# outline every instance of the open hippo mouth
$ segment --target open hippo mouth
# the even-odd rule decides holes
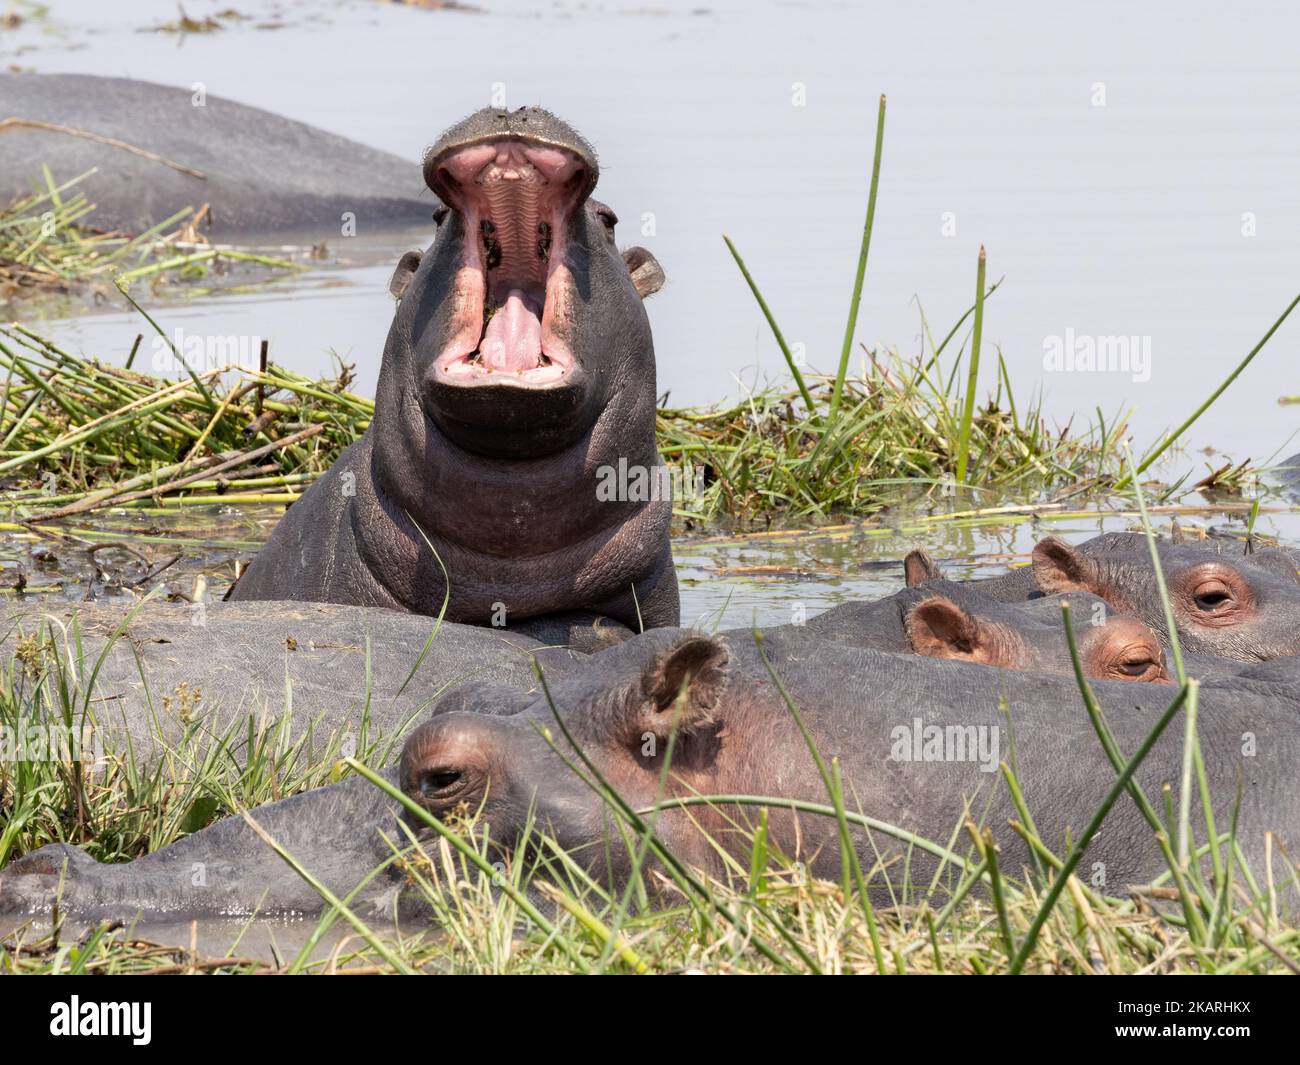
[[[504,384],[550,389],[574,372],[574,355],[564,336],[572,317],[573,278],[566,260],[566,242],[573,213],[579,209],[596,183],[594,161],[567,147],[539,139],[499,134],[467,143],[463,141],[426,159],[425,179],[440,198],[460,215],[464,226],[463,257],[454,279],[449,339],[435,359],[434,375],[448,385]]]

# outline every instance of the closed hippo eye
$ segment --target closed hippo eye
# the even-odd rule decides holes
[[[607,229],[611,231],[615,228],[619,221],[617,215],[607,205],[593,201],[593,205],[597,216]]]
[[[1160,666],[1149,654],[1139,652],[1130,657],[1126,657],[1117,662],[1116,669],[1125,679],[1145,679],[1149,673],[1159,670]]]
[[[1164,683],[1169,681],[1163,651],[1157,637],[1145,624],[1131,617],[1119,616],[1111,619],[1100,631],[1100,639],[1095,645],[1092,660],[1096,672],[1092,675],[1105,679],[1151,683]]]
[[[421,792],[427,795],[441,794],[453,788],[463,780],[464,775],[461,771],[453,769],[433,769],[427,771],[421,776],[420,785]]]
[[[1242,623],[1253,611],[1253,594],[1248,580],[1234,567],[1215,562],[1197,566],[1177,578],[1175,584],[1182,606],[1181,612],[1191,621],[1205,626],[1228,626]]]

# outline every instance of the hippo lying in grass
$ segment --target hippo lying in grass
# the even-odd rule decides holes
[[[234,588],[234,600],[286,599],[381,606],[432,615],[461,622],[500,626],[570,612],[601,614],[633,630],[679,623],[678,591],[668,540],[671,500],[655,440],[655,363],[650,328],[641,299],[657,288],[663,276],[644,249],[618,252],[613,211],[589,198],[599,176],[594,152],[580,135],[545,110],[524,108],[512,112],[484,109],[448,131],[426,155],[425,180],[446,204],[436,240],[424,255],[408,257],[394,282],[402,298],[386,343],[371,427],[290,510]]]
[[[16,707],[40,705],[91,729],[95,739],[109,750],[125,750],[129,740],[133,757],[145,763],[182,744],[203,749],[220,739],[234,758],[242,758],[247,722],[283,722],[285,743],[310,735],[321,746],[339,735],[387,736],[394,741],[441,695],[469,680],[485,677],[527,689],[535,684],[534,655],[547,671],[563,675],[576,659],[570,652],[525,637],[395,612],[325,604],[274,603],[189,605],[147,602],[131,608],[105,603],[0,613],[0,641],[16,674],[12,689]]]
[[[1300,576],[1297,559],[1283,548],[1265,548],[1246,554],[1237,542],[1211,539],[1197,542],[1158,542],[1157,546],[1181,645],[1190,654],[1246,661],[1259,661],[1300,653]],[[1146,536],[1136,533],[1107,533],[1075,546],[1050,536],[1035,546],[1031,565],[1001,577],[970,582],[970,586],[999,601],[1015,603],[1058,593],[1086,592],[1103,598],[1113,609],[1141,620],[1168,641],[1168,627]],[[938,569],[920,553],[914,553],[905,567],[910,585],[929,588]]]
[[[601,653],[539,693],[490,683],[464,687],[442,701],[406,742],[399,769],[384,773],[416,807],[448,821],[476,813],[492,859],[508,863],[545,850],[536,833],[544,834],[601,882],[626,882],[632,866],[618,808],[599,793],[609,786],[635,811],[665,799],[752,795],[770,797],[767,849],[808,863],[817,876],[836,878],[841,860],[834,818],[781,806],[782,799],[827,804],[827,788],[786,699],[796,707],[823,759],[838,759],[848,811],[876,819],[874,829],[854,828],[854,844],[876,890],[928,883],[938,864],[935,848],[901,842],[895,829],[943,844],[968,812],[994,833],[1004,873],[1019,877],[1031,858],[1008,819],[1021,819],[997,768],[1011,761],[1043,844],[1062,856],[1085,829],[1117,778],[1070,678],[862,650],[789,628],[763,642],[784,691],[774,683],[752,639],[669,629],[654,630]],[[0,871],[0,912],[47,914],[59,894],[61,913],[127,920],[138,912],[185,916],[318,912],[322,900],[243,819],[234,816],[131,864],[105,867],[74,847],[45,846]],[[1291,685],[1223,678],[1200,688],[1199,719],[1210,796],[1222,830],[1237,803],[1236,839],[1261,884],[1267,834],[1274,858],[1300,845],[1300,791],[1292,785],[1300,747],[1300,693]],[[420,819],[363,779],[354,778],[252,811],[258,826],[333,892],[344,897],[420,829]],[[1092,688],[1120,752],[1131,757],[1163,718],[1166,725],[1134,776],[1158,807],[1161,786],[1181,779],[1183,727],[1168,714],[1173,688],[1098,681]],[[721,800],[717,805],[662,809],[653,822],[656,835],[682,862],[724,877],[726,854],[748,869],[757,809]],[[1164,871],[1153,832],[1129,797],[1122,794],[1084,856],[1092,886],[1117,894]],[[360,889],[349,905],[362,915],[399,912],[404,876],[391,865]],[[1271,873],[1285,899],[1295,899],[1291,873],[1279,864]],[[1194,797],[1191,824],[1205,824]]]
[[[54,691],[70,681],[67,710],[109,749],[121,749],[129,739],[135,758],[145,763],[178,746],[227,742],[232,757],[242,758],[241,730],[248,720],[283,723],[286,742],[309,734],[320,743],[364,729],[395,740],[444,693],[483,677],[523,690],[535,687],[534,657],[552,679],[562,676],[585,656],[517,633],[461,625],[395,611],[328,604],[278,602],[187,605],[150,601],[139,604],[83,604],[53,609],[12,609],[0,615],[0,645],[24,682],[19,697],[35,705],[38,690]],[[878,602],[846,604],[811,620],[803,630],[809,640],[828,639],[866,648],[1058,673],[1073,671],[1058,602],[1054,596],[1015,607],[987,599],[964,584],[944,584],[899,593]],[[1085,674],[1096,679],[1169,680],[1159,642],[1145,625],[1112,615],[1101,600],[1079,593],[1071,597],[1077,644]],[[603,640],[603,626],[575,641],[590,644]],[[574,628],[557,623],[555,637],[570,637]]]
[[[18,120],[0,134],[0,205],[31,191],[46,164],[58,183],[95,171],[76,187],[96,207],[88,222],[101,228],[140,234],[185,209],[210,204],[211,234],[222,239],[241,234],[301,229],[313,239],[339,237],[346,216],[354,220],[358,232],[399,225],[428,224],[438,202],[422,184],[414,163],[310,126],[213,95],[134,80],[73,74],[0,73],[0,118]]]

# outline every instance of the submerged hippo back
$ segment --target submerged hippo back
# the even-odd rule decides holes
[[[437,202],[421,182],[417,164],[316,128],[216,96],[135,80],[71,74],[0,74],[3,115],[91,134],[99,140],[43,128],[7,129],[0,158],[0,203],[29,192],[47,164],[59,183],[98,168],[75,188],[97,206],[90,223],[139,233],[186,208],[211,204],[212,230],[216,235],[304,228],[319,236],[337,236],[344,212],[351,212],[360,226],[427,223]],[[163,158],[167,163],[103,142],[107,137]],[[168,161],[200,174],[182,172]]]

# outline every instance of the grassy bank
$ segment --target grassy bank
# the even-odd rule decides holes
[[[1281,848],[1268,871],[1247,866],[1231,805],[1194,815],[1192,797],[1209,794],[1197,720],[1197,683],[1182,677],[1146,741],[1133,752],[1119,752],[1083,677],[1076,651],[1079,704],[1071,712],[1087,715],[1115,770],[1107,796],[1064,850],[1041,838],[1009,754],[992,786],[1007,789],[1019,817],[1004,824],[983,824],[978,809],[954,813],[949,835],[929,841],[859,813],[834,767],[823,764],[826,795],[819,803],[756,794],[665,800],[638,810],[621,798],[591,764],[572,757],[557,713],[554,743],[606,807],[617,835],[605,845],[627,850],[632,880],[615,891],[589,878],[579,860],[534,823],[526,847],[505,860],[486,843],[485,827],[472,812],[443,822],[406,803],[423,830],[394,841],[391,858],[432,918],[398,932],[322,891],[324,911],[274,963],[241,947],[254,923],[205,924],[204,939],[224,944],[204,951],[155,941],[148,927],[76,929],[55,913],[52,927],[9,929],[0,947],[0,972],[320,972],[346,966],[365,970],[542,973],[810,972],[965,973],[1300,973],[1300,932],[1286,895],[1299,870]],[[99,860],[123,861],[148,853],[219,818],[354,773],[405,801],[370,769],[391,761],[393,745],[364,731],[355,757],[343,756],[335,736],[310,760],[281,713],[217,737],[203,737],[198,724],[152,769],[121,752],[96,770],[57,760],[0,763],[0,864],[51,841],[82,843]],[[0,674],[0,726],[13,728],[35,716],[76,727],[96,713],[93,660],[73,671],[39,633],[9,656]],[[767,810],[794,806],[803,818],[834,818],[844,836],[857,831],[892,837],[939,860],[939,871],[923,879],[893,863],[848,861],[838,881],[818,880],[777,848],[767,833]],[[1151,828],[1145,845],[1164,855],[1168,869],[1149,883],[1099,886],[1080,875],[1083,848],[1116,803],[1135,802]],[[707,801],[746,842],[729,842],[726,873],[710,876],[683,864],[654,831],[659,810]],[[1148,749],[1166,729],[1183,735],[1183,775],[1157,794],[1146,794],[1132,776]],[[1033,854],[1029,868],[1009,868],[998,848],[1015,834]],[[307,855],[282,856],[308,884],[314,882]],[[179,693],[153,693],[166,713]]]
[[[1000,350],[984,349],[984,310],[1001,283],[987,283],[987,255],[979,251],[972,304],[945,332],[937,332],[922,313],[923,351],[913,356],[858,346],[857,323],[866,276],[884,149],[886,104],[880,99],[865,219],[838,362],[831,373],[816,374],[793,351],[755,275],[731,239],[723,237],[786,362],[790,379],[720,408],[659,410],[658,441],[661,453],[693,490],[674,501],[678,516],[690,529],[722,520],[743,528],[814,523],[873,513],[905,490],[943,495],[971,494],[1030,502],[1104,496],[1131,503],[1133,486],[1116,453],[1129,431],[1124,411],[1062,428],[1048,425],[1038,401],[1018,394]],[[144,322],[122,370],[74,356],[20,325],[0,329],[0,483],[15,520],[47,520],[109,506],[292,502],[365,429],[374,413],[373,401],[349,391],[347,378],[314,381],[264,363],[254,372],[195,366],[178,382],[150,374],[150,352],[168,355],[163,329],[133,300]],[[172,218],[132,241],[115,234],[88,235],[82,224],[90,206],[66,184],[57,188],[47,172],[45,190],[0,215],[0,283],[41,285],[109,277],[121,282],[203,267],[210,250],[159,259],[159,233],[180,221]],[[1200,406],[1138,458],[1135,475],[1145,476],[1256,357],[1300,301],[1299,295]],[[1230,464],[1211,474],[1212,487],[1232,494],[1250,481],[1251,471]],[[1166,497],[1185,487],[1181,480],[1167,487]]]
[[[305,946],[274,964],[244,957],[242,928],[228,926],[229,954],[151,943],[149,930],[102,926],[83,933],[53,914],[54,928],[7,930],[0,948],[0,972],[320,971],[340,964],[383,971],[551,972],[1300,973],[1300,931],[1281,894],[1295,866],[1279,853],[1277,877],[1244,866],[1231,807],[1192,824],[1190,799],[1205,787],[1193,682],[1182,679],[1158,728],[1180,730],[1186,745],[1185,774],[1158,796],[1124,786],[1142,751],[1115,753],[1113,789],[1096,820],[1117,803],[1137,802],[1169,870],[1151,884],[1096,887],[1076,873],[1081,854],[1040,838],[1009,759],[996,783],[1017,797],[1018,820],[993,826],[956,811],[947,837],[925,841],[857,813],[832,775],[822,802],[803,804],[801,815],[900,839],[942,860],[942,875],[918,883],[878,864],[850,861],[837,881],[817,880],[770,843],[765,812],[790,800],[762,795],[731,796],[721,813],[743,826],[747,845],[718,877],[685,867],[654,834],[655,809],[634,809],[588,772],[631,854],[632,882],[616,892],[585,877],[577,858],[534,825],[530,860],[513,859],[500,870],[477,819],[423,820],[425,832],[393,857],[434,920],[400,937],[335,900],[309,928]],[[1078,429],[1048,426],[1037,404],[1017,395],[1004,361],[982,350],[987,261],[981,253],[971,308],[914,356],[855,348],[857,311],[865,278],[885,123],[882,102],[868,209],[841,358],[833,373],[815,374],[796,360],[759,285],[733,245],[736,260],[789,364],[790,380],[720,409],[661,409],[657,442],[668,463],[702,470],[701,492],[675,504],[684,523],[794,526],[874,513],[904,489],[1064,501],[1103,497],[1135,503],[1146,520],[1141,478],[1262,348],[1289,309],[1203,405],[1130,467],[1121,444],[1129,433],[1122,415]],[[73,356],[20,324],[0,329],[0,487],[12,522],[51,523],[103,509],[290,503],[371,423],[374,402],[351,391],[347,375],[317,381],[268,364],[261,370],[197,369],[174,380],[152,373],[155,356],[175,357],[149,320],[121,367]],[[147,766],[124,750],[93,772],[71,761],[0,761],[0,865],[50,842],[75,842],[101,861],[129,862],[228,815],[391,762],[391,739],[371,736],[348,758],[337,736],[312,756],[287,727],[292,690],[264,716],[217,738],[194,727],[163,761]],[[41,635],[16,645],[0,662],[0,730],[35,720],[79,724],[107,704],[86,664],[74,671]],[[72,277],[85,265],[40,243],[22,265]],[[1035,855],[1032,869],[1005,868],[996,845],[1019,836]],[[81,253],[118,256],[102,277],[117,277],[137,252],[109,243]],[[1105,745],[1108,733],[1081,679],[1079,705]],[[187,691],[152,693],[163,712],[184,712]],[[1250,471],[1228,470],[1219,483],[1240,486]],[[1002,520],[968,509],[961,521]],[[317,947],[333,942],[337,952],[322,962]]]

